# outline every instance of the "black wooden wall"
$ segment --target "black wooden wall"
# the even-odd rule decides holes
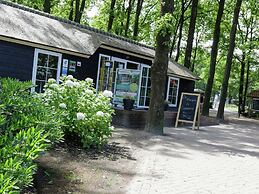
[[[16,78],[23,81],[32,79],[32,72],[33,64],[34,52],[34,48],[17,44],[3,41],[0,40],[0,77],[11,77]]]

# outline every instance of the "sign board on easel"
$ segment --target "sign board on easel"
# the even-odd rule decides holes
[[[192,129],[194,130],[197,123],[197,127],[199,130],[200,118],[200,94],[192,93],[182,93],[181,96],[180,103],[176,119],[175,127],[177,127],[179,122],[191,123],[192,124]]]

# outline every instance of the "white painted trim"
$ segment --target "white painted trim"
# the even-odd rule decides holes
[[[100,74],[99,76],[100,72],[100,67],[101,63],[100,65],[102,55],[104,57],[108,57],[110,61],[111,57],[112,56],[101,54],[99,54],[98,67],[97,75],[96,86],[96,90],[98,93],[99,82],[99,78]]]
[[[32,78],[32,82],[35,86],[36,82],[36,78],[37,68],[38,57],[39,53],[45,54],[58,57],[57,72],[56,78],[56,82],[59,83],[60,74],[61,66],[62,54],[60,53],[58,53],[50,51],[40,49],[36,48],[35,47],[34,56],[33,65]],[[35,91],[35,87],[34,89],[33,87],[31,91],[33,92]]]
[[[173,80],[178,80],[178,83],[176,95],[176,103],[174,104],[169,104],[170,107],[177,107],[178,97],[180,83],[180,79],[175,77],[169,76],[168,75],[168,79],[167,92],[166,99],[168,102],[169,91],[170,81]]]

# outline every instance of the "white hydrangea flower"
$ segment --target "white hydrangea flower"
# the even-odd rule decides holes
[[[70,80],[74,78],[73,77],[72,75],[68,75],[66,78]]]
[[[84,120],[85,118],[85,114],[80,112],[79,112],[75,115],[77,115],[77,120]]]
[[[109,127],[112,132],[114,130],[114,126],[111,126]]]
[[[54,83],[53,83],[49,85],[49,87],[55,89],[53,88],[58,88],[58,84]]]
[[[48,81],[48,83],[56,83],[56,80],[53,78],[49,78]]]
[[[112,98],[113,94],[111,91],[106,90],[102,92],[104,93],[103,94],[105,97]]]
[[[93,79],[89,78],[86,78],[85,81],[89,83],[93,83]]]
[[[94,93],[92,90],[88,89],[84,91],[86,92],[84,93],[91,95],[95,94]]]
[[[81,86],[80,85],[80,83],[78,82],[74,82],[74,86],[77,87]]]
[[[70,80],[67,80],[65,83],[65,85],[69,87],[73,87],[74,86],[74,82]]]
[[[99,111],[95,114],[99,117],[103,117],[104,115],[105,114],[101,111]]]
[[[68,108],[67,107],[65,103],[61,103],[60,105],[59,103],[59,107],[64,109]]]

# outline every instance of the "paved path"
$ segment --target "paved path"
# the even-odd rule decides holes
[[[152,193],[167,194],[187,193],[194,194],[212,193],[218,194],[235,193],[246,194],[259,194],[259,122],[250,120],[232,120],[232,123],[217,126],[201,127],[201,131],[195,131],[185,128],[166,128],[166,136],[153,137],[146,146],[142,147],[140,151],[135,153],[135,157],[138,159],[137,174],[129,184],[127,189],[127,193],[132,194],[154,194]]]

